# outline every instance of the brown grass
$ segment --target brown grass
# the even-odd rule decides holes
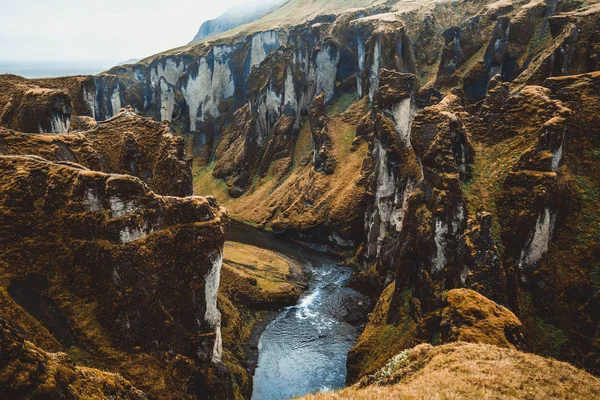
[[[295,147],[294,162],[290,172],[281,179],[276,179],[270,171],[265,178],[256,178],[247,193],[235,200],[228,195],[226,183],[212,176],[213,164],[206,167],[196,166],[194,170],[195,194],[212,194],[227,208],[231,217],[256,226],[270,228],[273,224],[286,226],[292,229],[307,229],[321,224],[338,222],[347,220],[349,216],[356,215],[355,208],[359,206],[364,196],[365,189],[356,184],[361,175],[362,164],[369,148],[365,142],[355,152],[351,152],[352,142],[355,136],[355,125],[345,122],[340,114],[330,119],[328,126],[332,144],[332,155],[337,161],[337,167],[334,174],[330,175],[315,173],[310,162],[312,147],[310,128],[308,122],[301,130]]]
[[[335,393],[325,393],[303,397],[308,400],[343,399],[545,399],[597,399],[600,395],[600,380],[566,363],[496,346],[458,342],[441,346],[421,345],[398,357],[395,361],[390,363],[371,380],[374,384],[360,389],[360,384]],[[393,385],[384,386],[387,382]]]
[[[238,279],[245,281],[260,292],[260,298],[278,298],[290,296],[295,299],[299,294],[298,290],[288,281],[295,276],[300,276],[300,272],[298,267],[292,260],[274,252],[253,246],[234,242],[226,242],[224,248],[224,268],[230,268],[238,277]]]

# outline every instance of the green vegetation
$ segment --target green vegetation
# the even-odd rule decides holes
[[[197,195],[212,195],[218,200],[220,204],[226,205],[231,201],[231,197],[228,194],[227,184],[223,180],[215,178],[212,174],[212,172],[215,166],[215,160],[206,166],[201,166],[196,163],[194,164],[193,171],[194,193]]]
[[[472,179],[463,185],[463,192],[466,202],[469,215],[474,216],[480,211],[488,211],[492,216],[493,220],[492,231],[493,239],[501,255],[504,250],[500,236],[500,223],[497,212],[496,199],[508,174],[518,162],[523,153],[527,150],[530,144],[525,136],[516,136],[491,145],[487,143],[474,142],[475,154],[474,163],[470,165],[472,173]]]
[[[577,237],[578,245],[585,249],[589,247],[589,243],[600,243],[600,188],[593,184],[588,177],[580,176],[576,176],[575,181],[581,193],[582,206],[578,223],[579,231]]]
[[[306,156],[311,154],[313,150],[311,129],[308,119],[301,128],[299,132],[295,147],[294,154],[294,158],[293,165],[292,169],[297,169],[299,166],[299,164]]]
[[[416,325],[410,316],[410,301],[412,297],[412,291],[408,290],[402,293],[403,303],[399,310],[391,310],[393,293],[396,285],[392,283],[383,291],[367,325],[355,347],[351,351],[349,356],[352,361],[349,365],[356,369],[351,374],[354,378],[374,373],[380,368],[392,357],[399,352],[416,344],[414,340],[416,331]],[[390,313],[398,314],[400,322],[396,325],[389,323],[388,318]]]
[[[359,100],[357,92],[352,93],[348,93],[343,95],[334,103],[328,107],[327,114],[330,116],[341,114],[347,111],[355,102]]]

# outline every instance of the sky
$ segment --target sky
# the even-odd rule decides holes
[[[115,64],[132,59],[143,58],[166,50],[184,45],[193,39],[202,22],[217,17],[240,0],[78,0],[0,0],[0,61],[16,61],[101,62]]]

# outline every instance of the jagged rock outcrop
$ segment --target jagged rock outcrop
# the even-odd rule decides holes
[[[78,366],[64,353],[48,353],[26,340],[20,332],[18,327],[6,319],[0,318],[0,375],[0,395],[4,398],[80,399],[84,397],[90,397],[100,399],[129,399],[142,400],[147,399],[146,395],[137,389],[129,382],[119,375],[106,372],[95,369]]]
[[[562,357],[594,371],[594,333],[590,330],[599,316],[591,310],[597,299],[593,275],[593,263],[587,259],[595,250],[595,241],[585,234],[595,214],[581,208],[592,197],[598,181],[587,157],[594,157],[580,146],[593,147],[596,126],[588,105],[597,102],[597,72],[574,77],[550,78],[544,84],[554,89],[532,86],[511,88],[493,78],[490,92],[478,113],[470,114],[455,95],[449,95],[438,105],[425,108],[416,115],[410,131],[412,147],[423,166],[423,174],[408,201],[401,233],[384,241],[375,264],[377,283],[387,286],[379,301],[385,316],[367,326],[365,339],[356,347],[349,360],[349,376],[357,377],[364,366],[364,348],[378,355],[369,365],[381,363],[391,337],[399,350],[414,345],[415,337],[425,334],[430,342],[444,336],[443,332],[424,334],[429,330],[407,321],[408,316],[419,322],[424,315],[443,315],[445,290],[460,287],[472,288],[511,308],[523,321],[523,347],[556,357]],[[581,243],[581,259],[568,261],[563,249],[570,248],[566,241]],[[564,296],[576,286],[583,297],[567,300]],[[391,327],[386,340],[378,335],[381,326]],[[567,161],[569,143],[574,146],[572,164]],[[590,278],[583,278],[580,271],[588,271]],[[373,273],[365,272],[371,283]],[[579,304],[576,312],[572,302]]]
[[[335,170],[335,160],[332,160],[329,154],[332,144],[328,132],[325,102],[325,95],[322,93],[315,98],[315,104],[314,104],[310,114],[310,120],[312,139],[314,149],[313,152],[313,165],[316,171],[331,175]]]
[[[574,362],[592,371],[598,371],[598,328],[597,213],[592,206],[598,202],[597,141],[598,67],[599,7],[596,2],[564,1],[456,1],[451,5],[434,1],[385,3],[370,1],[337,2],[293,0],[271,15],[272,24],[251,23],[242,30],[148,58],[137,64],[117,67],[92,79],[95,85],[71,103],[85,105],[92,99],[95,120],[111,118],[126,104],[143,115],[171,123],[175,131],[187,136],[187,152],[195,158],[195,191],[216,195],[238,219],[300,239],[351,249],[357,247],[355,284],[365,287],[389,309],[384,320],[389,325],[404,327],[379,340],[381,348],[393,344],[406,349],[413,344],[403,332],[414,326],[404,316],[415,320],[444,308],[443,293],[456,288],[470,288],[513,310],[523,322],[525,349]],[[124,132],[114,168],[140,175],[142,139]],[[374,351],[378,363],[383,359],[377,346]],[[77,125],[93,124],[88,120],[78,120]]]
[[[4,277],[2,285],[3,316],[10,315],[14,322],[47,328],[41,338],[54,337],[65,350],[77,349],[84,360],[92,354],[113,371],[119,371],[152,397],[162,397],[165,393],[194,392],[201,398],[216,396],[227,397],[230,390],[227,371],[220,363],[222,348],[217,300],[223,246],[228,219],[225,210],[219,207],[213,198],[193,197],[182,198],[157,196],[140,179],[125,175],[109,175],[89,170],[75,164],[59,165],[35,156],[0,156],[0,224],[2,228],[0,266]],[[141,367],[146,371],[142,377],[133,372]]]
[[[468,289],[454,289],[445,293],[440,300],[439,308],[429,312],[422,308],[418,299],[411,298],[409,294],[405,294],[403,303],[399,305],[394,302],[394,283],[384,290],[371,316],[367,326],[355,346],[348,355],[348,383],[355,383],[361,378],[371,374],[382,368],[389,359],[399,352],[422,343],[444,344],[459,341],[493,345],[515,349],[523,347],[523,325],[513,312],[478,293]]]
[[[96,85],[94,77],[90,76],[71,76],[67,77],[40,79],[29,80],[42,87],[57,90],[62,90],[66,92],[71,100],[72,110],[72,117],[76,116],[89,117],[94,118],[95,114],[95,105]]]
[[[68,133],[72,107],[71,100],[65,91],[57,89],[52,89],[41,87],[26,79],[12,75],[0,75],[0,126],[31,133]]]
[[[55,162],[76,163],[96,171],[125,174],[138,177],[146,183],[156,192],[160,194],[183,197],[193,195],[191,169],[185,159],[183,139],[172,134],[170,125],[166,122],[162,124],[152,120],[138,116],[129,109],[125,109],[110,120],[96,124],[89,130],[58,135],[43,135],[22,133],[0,128],[0,137],[3,144],[0,154],[13,155],[36,155]]]
[[[465,289],[454,289],[443,295],[441,311],[428,316],[422,321],[420,328],[424,329],[418,334],[432,337],[439,334],[440,343],[448,343],[458,341],[475,343],[488,344],[515,349],[522,346],[522,323],[511,311],[474,291]]]
[[[227,194],[245,203],[244,195],[255,190],[259,181],[267,177],[269,168],[273,164],[278,179],[283,179],[301,161],[294,151],[302,129],[319,93],[323,92],[326,107],[345,100],[346,96],[366,97],[373,104],[378,85],[382,68],[413,74],[422,88],[413,101],[421,107],[441,100],[441,91],[456,85],[463,86],[467,99],[474,101],[484,98],[489,81],[498,73],[506,82],[530,73],[553,52],[544,46],[549,41],[556,42],[564,30],[576,22],[585,33],[577,41],[577,53],[593,55],[594,26],[591,21],[597,14],[594,5],[584,12],[581,5],[555,7],[536,1],[523,5],[510,2],[458,2],[451,14],[437,2],[424,2],[417,5],[398,2],[386,6],[367,1],[341,5],[336,2],[316,2],[310,6],[293,0],[282,7],[281,12],[301,22],[282,27],[276,13],[271,14],[268,25],[256,23],[248,25],[242,33],[231,33],[153,57],[133,65],[117,67],[95,78],[95,116],[100,120],[110,117],[123,105],[129,104],[137,111],[160,120],[170,120],[177,131],[193,135],[187,147],[201,165],[212,169],[214,177],[227,183]],[[592,64],[583,64],[581,56],[570,61],[571,69],[595,68]],[[566,18],[570,23],[555,22]],[[356,5],[364,8],[347,9]],[[531,79],[523,82],[539,82]]]

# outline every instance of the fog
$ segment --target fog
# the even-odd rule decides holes
[[[187,44],[195,35],[202,22],[216,17],[237,4],[239,11],[243,12],[248,0],[179,0],[175,1],[153,0],[139,1],[117,0],[92,1],[70,0],[0,0],[0,60],[12,60],[100,62],[106,64],[115,64],[132,59],[142,58],[159,52]]]

